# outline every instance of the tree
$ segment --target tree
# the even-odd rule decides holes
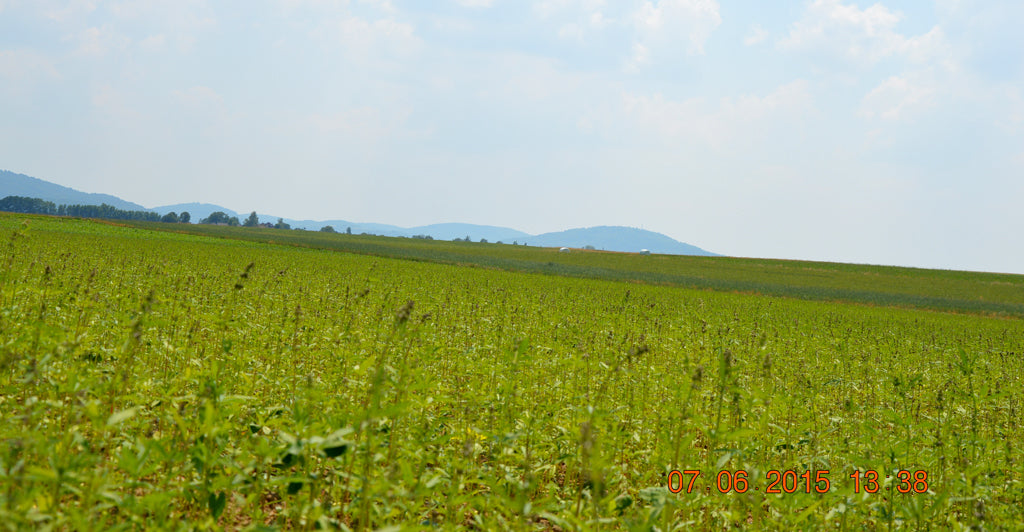
[[[17,196],[8,196],[0,200],[0,211],[28,214],[58,214],[58,209],[54,203],[37,198],[33,198]]]
[[[209,225],[225,224],[225,225],[229,223],[230,218],[225,212],[217,211],[212,213],[206,218],[200,220],[199,224],[211,224]],[[237,223],[237,218],[235,218],[235,219]]]
[[[240,225],[240,222],[238,218],[234,216],[233,216],[228,219],[227,223],[229,226],[233,226],[236,227]]]
[[[248,218],[245,221],[243,225],[246,227],[255,227],[259,226],[259,219],[256,212],[252,211]]]
[[[173,211],[166,214],[162,217],[160,221],[164,223],[178,223],[179,219],[178,215]]]
[[[186,224],[190,223],[190,219],[191,219],[190,215],[187,211],[183,211],[178,217],[178,221],[181,223],[185,223]]]
[[[320,230],[321,232],[332,233],[336,233],[335,229],[331,226],[329,225],[325,225],[327,226],[323,226]]]
[[[351,235],[352,233],[352,229],[351,227],[347,227],[346,232],[346,234]]]
[[[488,243],[487,239],[485,238],[481,238],[480,241],[480,243]]]
[[[283,218],[279,218],[277,223],[275,224],[274,228],[279,229],[291,229],[290,224],[283,222]]]
[[[162,219],[158,213],[150,211],[130,211],[122,210],[104,203],[100,205],[66,205],[62,206],[62,211],[65,215],[74,217],[129,220],[137,220],[158,222]]]

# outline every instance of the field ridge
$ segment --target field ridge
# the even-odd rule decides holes
[[[575,250],[571,253],[557,253],[557,249],[509,245],[438,241],[404,238],[196,225],[175,225],[130,221],[126,222],[104,222],[146,229],[216,237],[455,265],[468,265],[505,270],[582,278],[601,279],[802,299],[1024,318],[1024,275],[782,260],[664,255],[645,256],[629,253]]]

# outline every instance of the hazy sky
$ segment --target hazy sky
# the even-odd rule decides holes
[[[87,191],[111,193],[147,206],[197,201],[295,218],[338,219],[410,226],[451,221],[508,226],[534,233],[598,224],[643,227],[722,254],[1015,272],[1024,273],[1024,6],[1021,0],[848,1],[580,0],[449,0],[92,1],[0,0],[0,167]]]

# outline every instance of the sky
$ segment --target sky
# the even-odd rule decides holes
[[[0,0],[0,167],[89,192],[109,193],[149,207],[193,201],[299,219],[333,219],[415,226],[449,221],[504,226],[537,233],[600,225],[641,227],[725,255],[1024,273],[1024,2],[1017,0],[799,1],[631,0],[258,0],[209,2],[202,0]]]

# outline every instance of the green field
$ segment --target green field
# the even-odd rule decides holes
[[[1024,276],[782,261],[558,252],[550,249],[240,228],[145,224],[122,226],[83,220],[0,214],[0,416],[0,526],[9,529],[393,529],[430,530],[1021,529],[1024,429]],[[673,494],[675,471],[701,471],[692,487]]]
[[[336,250],[369,255],[574,277],[627,281],[695,288],[756,293],[812,300],[855,302],[865,304],[1024,317],[1024,276],[1016,275],[798,261],[662,255],[640,256],[636,254],[578,250],[566,254],[550,248],[319,233],[314,232],[217,226],[127,222],[133,227],[259,242]]]

